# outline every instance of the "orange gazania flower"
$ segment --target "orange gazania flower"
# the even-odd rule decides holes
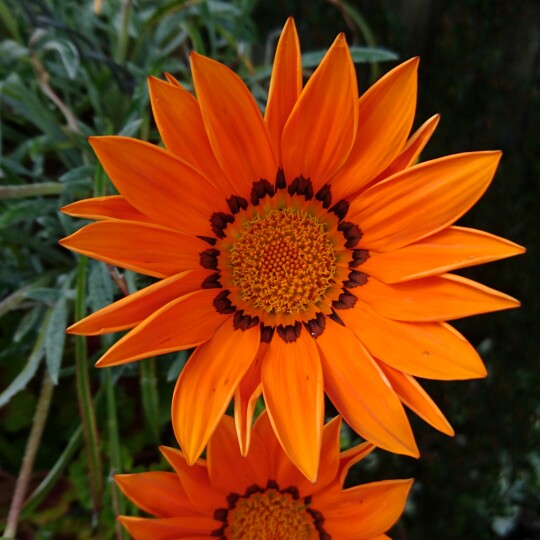
[[[161,451],[176,473],[150,472],[114,476],[115,480],[127,497],[139,507],[158,519],[122,516],[118,518],[136,540],[164,540],[184,538],[261,539],[371,539],[388,539],[384,534],[396,521],[402,512],[412,480],[393,480],[370,483],[342,490],[348,469],[373,450],[373,445],[365,443],[340,453],[339,449],[340,417],[336,417],[323,427],[321,460],[317,482],[311,483],[299,472],[281,449],[267,416],[264,412],[255,423],[250,450],[244,458],[241,454],[232,417],[224,416],[209,441],[207,460],[199,459],[191,468],[181,451],[162,446]]]
[[[408,60],[390,72],[358,99],[355,69],[343,35],[339,36],[303,89],[300,51],[294,23],[289,19],[278,43],[265,117],[241,79],[227,67],[193,52],[191,57],[196,99],[168,75],[168,82],[149,79],[151,104],[166,149],[125,137],[96,137],[90,142],[120,195],[84,200],[63,208],[67,214],[97,220],[62,241],[63,245],[87,256],[158,278],[158,282],[91,315],[69,328],[72,333],[92,335],[131,329],[99,361],[97,366],[114,366],[157,354],[197,347],[178,379],[172,403],[173,427],[188,462],[195,463],[234,395],[236,426],[243,454],[247,454],[255,400],[263,393],[271,423],[288,457],[311,479],[318,469],[324,412],[324,391],[352,429],[378,446],[399,453],[418,455],[402,403],[444,433],[452,434],[451,426],[414,378],[461,379],[484,377],[486,369],[472,346],[446,320],[518,306],[517,300],[447,271],[514,255],[524,250],[513,243],[476,230],[452,226],[483,194],[495,171],[501,152],[466,153],[414,164],[438,122],[434,116],[409,138],[416,102],[417,59]]]

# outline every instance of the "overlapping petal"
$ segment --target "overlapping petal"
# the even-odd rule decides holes
[[[115,475],[115,481],[125,495],[144,511],[158,517],[186,517],[192,515],[191,503],[184,490],[182,483],[177,475],[173,473],[160,471],[153,471],[144,473]]]
[[[212,151],[201,113],[199,105],[195,97],[178,83],[165,82],[151,76],[148,81],[151,103],[154,117],[162,140],[168,150],[198,171],[223,194],[227,196],[234,191],[234,185],[230,184],[224,176]]]
[[[487,188],[495,172],[501,152],[476,152],[445,157],[414,166],[370,188],[351,203],[347,219],[362,224],[362,244],[365,249],[386,252],[405,246],[435,233],[452,224],[468,210],[477,201]]]
[[[200,254],[207,246],[205,242],[193,236],[159,226],[131,221],[106,220],[90,224],[60,241],[61,245],[78,253],[127,269],[158,278],[168,277],[186,270],[199,268]]]
[[[281,153],[285,176],[291,180],[299,176],[310,178],[316,190],[329,180],[329,179],[345,161],[351,149],[358,128],[358,94],[354,66],[344,36],[339,35],[304,88],[283,130]]]
[[[257,104],[246,86],[240,78],[228,68],[221,64],[192,52],[191,61],[194,83],[204,122],[215,157],[232,185],[236,187],[235,193],[245,197],[249,196],[253,182],[263,178],[273,183],[276,175],[277,163],[272,150],[270,139]]]
[[[223,319],[213,308],[212,301],[216,293],[212,290],[200,290],[183,296],[172,301],[155,311],[141,323],[118,341],[101,357],[96,366],[101,367],[118,365],[155,355],[191,348],[206,342],[209,338],[223,323]]]
[[[118,190],[132,206],[154,219],[156,223],[185,232],[197,232],[202,235],[212,234],[209,217],[215,212],[229,211],[224,197],[196,170],[170,153],[154,145],[136,139],[114,136],[116,137],[94,137],[89,140],[91,145],[107,173]]]
[[[302,333],[295,344],[286,343],[281,339],[275,339],[270,343],[262,365],[262,377],[263,393],[268,410],[269,417],[279,440],[290,460],[312,481],[316,480],[319,462],[324,411],[324,399],[322,371],[315,343],[306,333]],[[283,399],[284,394],[288,399]]]
[[[286,23],[279,39],[274,60],[270,82],[267,105],[264,118],[270,137],[274,153],[279,163],[281,163],[281,141],[283,129],[302,89],[302,70],[299,40],[293,19],[289,18]]]
[[[383,253],[371,252],[369,257],[362,266],[362,270],[378,279],[387,283],[395,283],[439,274],[453,270],[509,257],[525,252],[524,248],[514,243],[499,237],[477,230],[453,226],[445,229],[424,239],[395,250]]]
[[[450,274],[446,274],[395,284],[386,284],[373,278],[369,279],[359,292],[359,298],[370,305],[379,313],[391,319],[405,321],[422,322],[451,320],[477,314],[518,307],[520,302],[507,295],[463,277]]]
[[[224,413],[239,383],[255,358],[259,345],[259,333],[255,331],[233,331],[232,320],[228,320],[213,332],[215,336],[207,343],[196,350],[192,355],[181,373],[176,385],[172,401],[172,421],[175,434],[189,463],[193,463],[200,455]]]
[[[119,195],[107,196],[81,200],[65,206],[61,209],[63,213],[71,216],[95,220],[112,219],[117,219],[153,223],[155,222],[151,217],[147,216],[129,204],[125,198]]]
[[[402,511],[413,480],[393,480],[372,483],[354,487],[343,491],[328,492],[321,496],[316,494],[313,499],[313,505],[324,504],[325,508],[325,526],[339,538],[364,540],[372,538],[387,531],[397,520]]]
[[[186,271],[157,282],[93,313],[69,327],[67,331],[74,334],[85,335],[97,335],[114,332],[134,327],[171,301],[200,289],[200,285],[209,274],[209,271],[200,269]]]
[[[362,342],[372,355],[396,369],[415,376],[444,380],[455,380],[485,377],[486,370],[477,352],[464,337],[448,325],[441,323],[410,323],[391,320],[376,312],[366,304],[358,302],[355,308],[343,313],[342,317],[348,327]]]
[[[331,181],[333,195],[338,199],[352,195],[368,183],[393,162],[403,147],[412,126],[416,106],[418,58],[413,58],[395,68],[379,80],[360,98],[358,108],[358,132],[348,160]]]
[[[382,448],[398,453],[417,456],[418,452],[408,421],[400,402],[388,383],[384,380],[384,376],[370,355],[351,331],[328,319],[325,331],[317,340],[317,345],[320,351],[324,377],[325,390],[337,409],[352,428],[364,437]]]

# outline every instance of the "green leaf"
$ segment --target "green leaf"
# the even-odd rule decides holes
[[[103,262],[95,261],[91,261],[88,279],[88,299],[91,310],[96,311],[112,303],[114,296],[112,281],[106,266]]]
[[[389,50],[381,48],[371,47],[352,46],[350,49],[351,55],[354,63],[373,63],[397,60],[399,55]],[[302,56],[302,66],[305,68],[314,68],[319,65],[327,51],[323,50],[306,52]]]
[[[55,39],[46,42],[41,49],[43,51],[47,51],[52,50],[57,52],[59,56],[66,73],[70,79],[75,79],[76,76],[79,69],[80,61],[79,54],[74,44],[67,40],[61,39]]]
[[[44,353],[44,337],[48,328],[52,310],[49,309],[43,320],[39,334],[32,350],[24,367],[4,391],[0,395],[0,407],[8,403],[13,396],[25,388],[29,381],[33,378],[36,373]]]
[[[3,62],[10,63],[16,61],[29,54],[28,49],[15,41],[8,39],[0,42],[0,56]]]
[[[52,310],[51,315],[45,336],[45,350],[47,366],[52,382],[56,385],[58,382],[60,368],[63,355],[65,340],[65,331],[67,324],[68,314],[66,298],[63,295],[55,304]]]

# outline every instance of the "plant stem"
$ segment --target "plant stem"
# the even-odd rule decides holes
[[[98,513],[101,503],[101,496],[103,488],[102,473],[102,467],[94,406],[90,388],[87,360],[86,340],[84,336],[75,336],[76,383],[88,461],[90,489],[94,512]],[[77,321],[83,318],[85,313],[85,300],[87,257],[81,256],[78,261],[76,284],[75,319]]]
[[[20,472],[16,484],[14,494],[8,516],[6,528],[3,536],[7,538],[15,538],[20,514],[22,509],[34,463],[37,452],[39,448],[45,424],[47,419],[53,392],[54,386],[51,379],[45,370],[41,390],[36,409],[30,434],[27,443]]]
[[[122,470],[122,465],[116,403],[116,399],[113,380],[111,370],[107,369],[105,372],[105,382],[107,401],[108,433],[109,445],[110,470],[112,476]],[[112,504],[115,515],[120,515],[125,514],[126,510],[125,500],[120,493],[116,484],[113,484],[111,490]],[[125,531],[119,522],[115,522],[115,530],[117,539],[120,540],[127,538]]]
[[[122,0],[121,7],[120,28],[117,45],[116,58],[117,62],[122,65],[125,61],[127,49],[127,44],[129,36],[129,20],[131,9],[131,0]]]

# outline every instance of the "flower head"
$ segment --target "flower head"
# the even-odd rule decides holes
[[[150,472],[114,476],[115,480],[127,497],[142,509],[158,519],[120,516],[120,520],[136,540],[214,537],[226,539],[310,539],[353,538],[357,539],[388,538],[382,535],[394,524],[402,512],[412,480],[391,480],[361,485],[343,490],[343,483],[349,468],[372,451],[373,445],[365,443],[340,453],[338,448],[341,418],[337,417],[323,427],[321,461],[318,478],[315,483],[308,482],[287,457],[279,445],[267,416],[264,412],[255,423],[250,450],[244,458],[241,454],[232,417],[224,416],[209,441],[207,460],[200,459],[190,468],[182,452],[166,447],[160,449],[176,473]]]
[[[355,69],[344,36],[339,36],[303,89],[300,54],[294,23],[289,19],[278,44],[264,118],[244,82],[227,67],[193,52],[191,59],[196,98],[169,76],[167,82],[149,78],[150,96],[156,122],[166,148],[124,137],[96,137],[90,142],[120,195],[84,200],[63,208],[67,214],[97,220],[62,241],[63,245],[82,254],[157,278],[157,282],[87,317],[70,328],[73,333],[92,335],[130,329],[99,361],[97,366],[113,366],[158,354],[196,347],[178,380],[172,403],[173,427],[187,460],[194,464],[234,396],[236,427],[243,455],[248,452],[254,403],[263,394],[271,424],[288,457],[312,480],[319,468],[325,392],[350,426],[363,437],[386,450],[412,455],[418,453],[402,403],[444,433],[452,434],[451,426],[414,378],[457,379],[483,377],[486,371],[475,349],[445,321],[474,314],[515,307],[517,300],[448,271],[521,253],[520,246],[486,233],[452,225],[482,196],[495,171],[501,152],[479,152],[455,155],[415,164],[439,119],[431,118],[409,138],[416,104],[417,58],[399,65],[358,98]]]

